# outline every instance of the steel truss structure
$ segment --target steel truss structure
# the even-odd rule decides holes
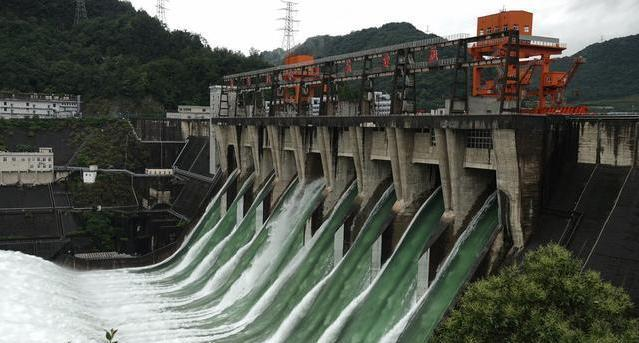
[[[167,19],[166,15],[167,7],[166,2],[169,0],[157,0],[156,7],[156,16],[161,22],[165,24],[167,23]]]
[[[282,47],[287,53],[291,51],[295,44],[295,33],[299,31],[294,28],[301,21],[295,19],[295,15],[298,11],[295,7],[299,4],[291,1],[287,1],[281,0],[285,7],[279,10],[284,12],[284,17],[278,19],[283,22],[283,27],[279,30],[284,32],[283,33]]]
[[[501,66],[504,72],[499,82],[501,91],[500,98],[502,112],[519,113],[519,101],[511,101],[519,96],[519,79],[520,61],[517,57],[519,44],[519,31],[511,30],[481,36],[454,38],[448,39],[439,37],[317,59],[312,62],[286,65],[225,76],[222,92],[221,114],[226,109],[227,115],[238,116],[238,107],[243,107],[247,104],[252,104],[255,109],[260,107],[258,99],[269,100],[269,110],[262,115],[275,116],[284,114],[284,106],[294,106],[294,115],[305,115],[307,106],[301,100],[294,104],[285,104],[283,100],[285,91],[292,88],[307,89],[314,86],[320,90],[320,115],[331,115],[337,104],[337,90],[340,83],[360,81],[360,115],[368,115],[370,109],[368,95],[372,90],[374,80],[380,78],[392,78],[391,108],[393,114],[410,114],[416,111],[416,74],[445,70],[454,70],[454,79],[451,88],[449,109],[451,113],[463,113],[468,111],[469,82],[469,69],[478,66]],[[468,49],[473,46],[492,45],[501,43],[508,47],[508,54],[504,57],[486,58],[475,60],[468,54]],[[455,50],[455,57],[438,58],[439,49]],[[228,103],[230,93],[235,93],[235,113],[228,113],[231,107]],[[507,103],[514,103],[515,107],[506,107]],[[289,75],[301,76],[293,79]],[[261,115],[256,112],[250,115]]]

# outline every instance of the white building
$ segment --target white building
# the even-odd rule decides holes
[[[201,120],[205,119],[207,120],[211,118],[211,107],[207,106],[197,106],[183,105],[178,107],[178,112],[171,112],[167,113],[167,119],[195,120]]]
[[[37,117],[47,119],[72,118],[81,116],[81,96],[65,95],[60,96],[56,95],[30,94],[10,94],[2,93],[0,96],[0,118],[7,119],[21,119]]]
[[[373,108],[371,114],[377,116],[387,116],[391,114],[391,100],[390,95],[382,92],[376,92],[370,93],[369,97],[372,101]],[[309,113],[314,116],[319,115],[320,111],[320,97],[313,97],[309,105]],[[344,113],[344,111],[347,107],[347,112],[358,111],[358,104],[352,103],[345,103],[343,102],[339,105],[346,105],[340,107],[340,111],[339,111],[341,115],[357,115],[357,113]]]
[[[0,151],[0,185],[8,185],[23,184],[34,185],[47,184],[53,182],[54,178],[54,154],[52,148],[40,148],[38,152],[8,152]]]
[[[446,108],[438,108],[436,109],[432,109],[430,113],[433,116],[437,116],[448,115],[449,113],[448,109]]]
[[[172,169],[145,169],[145,175],[156,176],[173,176],[174,174],[174,170]]]
[[[96,165],[90,165],[89,167],[89,171],[84,171],[83,174],[83,183],[88,184],[95,184],[97,177],[98,166]]]
[[[391,99],[390,95],[382,92],[374,92],[374,102],[373,115],[378,116],[387,116],[391,114]]]
[[[313,97],[309,105],[309,110],[310,114],[316,116],[320,114],[320,105],[321,99],[318,97]]]

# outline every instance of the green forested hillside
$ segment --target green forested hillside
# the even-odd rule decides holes
[[[575,100],[600,104],[609,104],[626,109],[630,109],[626,106],[634,103],[639,109],[639,65],[636,60],[639,55],[639,34],[593,44],[574,55],[586,57],[587,62],[577,73],[570,88],[570,92]]]
[[[390,23],[377,28],[369,28],[352,32],[350,34],[342,36],[318,36],[310,38],[297,48],[295,53],[310,54],[318,57],[322,57],[352,52],[423,39],[435,37],[435,35],[425,33],[419,30],[409,23]]]
[[[3,0],[0,9],[0,90],[23,92],[43,92],[83,94],[85,102],[84,113],[90,115],[123,112],[160,112],[165,109],[173,109],[180,103],[208,104],[208,85],[219,81],[224,74],[267,66],[257,55],[246,57],[241,54],[220,48],[211,49],[199,35],[183,31],[169,31],[161,22],[142,11],[136,11],[129,3],[116,0],[87,0],[86,5],[89,19],[76,26],[73,25],[75,10],[75,0]]]

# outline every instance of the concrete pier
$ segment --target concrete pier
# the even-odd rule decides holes
[[[392,182],[398,200],[393,208],[396,217],[376,246],[373,264],[377,269],[395,248],[418,208],[437,186],[441,186],[444,198],[445,212],[441,221],[449,226],[444,236],[443,246],[435,249],[446,251],[461,233],[488,195],[497,191],[501,222],[504,229],[490,250],[489,265],[498,264],[498,256],[514,255],[523,250],[538,224],[542,206],[542,197],[547,180],[567,156],[579,163],[603,164],[613,166],[635,166],[637,159],[637,130],[639,119],[607,120],[600,117],[550,117],[515,115],[453,115],[435,116],[395,115],[382,116],[330,116],[264,117],[219,117],[212,120],[211,132],[217,145],[215,159],[226,173],[237,167],[244,177],[255,171],[262,180],[274,171],[277,182],[270,201],[275,202],[296,175],[301,182],[323,177],[328,193],[321,209],[323,216],[327,215],[351,182],[356,181],[359,190],[360,218],[375,203],[380,189]],[[362,220],[357,218],[339,232],[339,246],[346,249],[357,235]],[[421,274],[427,276],[436,268],[437,256],[422,260]],[[334,258],[338,259],[346,252],[336,246]],[[427,284],[419,285],[423,292]]]

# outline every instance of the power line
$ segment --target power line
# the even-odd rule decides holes
[[[284,12],[284,17],[278,19],[283,22],[283,27],[279,29],[279,30],[284,32],[282,42],[282,47],[286,52],[290,52],[295,45],[295,33],[299,31],[295,28],[296,24],[300,22],[299,20],[295,19],[295,15],[298,11],[296,7],[298,3],[290,1],[281,0],[285,7],[280,9],[280,11]]]
[[[76,0],[76,9],[75,14],[74,25],[78,25],[81,21],[87,19],[87,13],[85,0]]]
[[[162,22],[166,24],[167,22],[166,14],[167,8],[166,4],[169,0],[157,0],[156,9],[156,17]]]

